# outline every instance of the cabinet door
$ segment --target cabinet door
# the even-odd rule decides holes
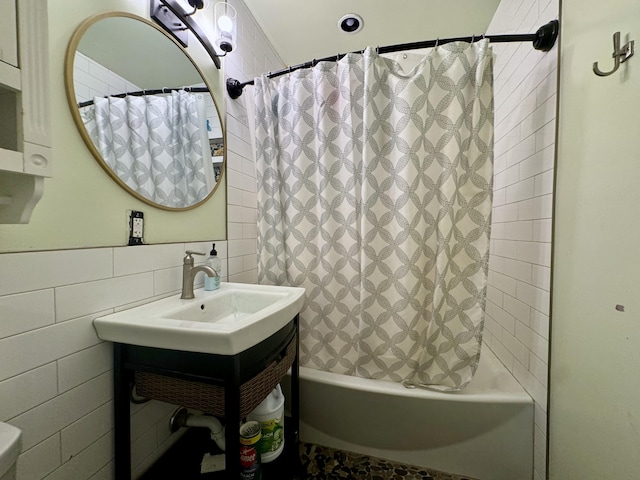
[[[16,5],[15,0],[0,0],[0,60],[18,68],[17,28],[16,27]]]

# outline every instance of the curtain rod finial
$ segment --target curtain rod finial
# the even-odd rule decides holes
[[[559,24],[558,20],[553,20],[539,28],[536,33],[536,37],[533,41],[533,45],[536,50],[549,51],[554,46],[558,36],[559,30]]]
[[[243,91],[243,86],[237,79],[231,78],[227,78],[226,82],[226,86],[227,92],[232,99],[237,99],[242,95]]]

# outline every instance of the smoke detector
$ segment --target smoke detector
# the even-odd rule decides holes
[[[351,34],[355,33],[361,30],[364,23],[362,17],[356,14],[347,14],[339,19],[338,26],[343,32]]]

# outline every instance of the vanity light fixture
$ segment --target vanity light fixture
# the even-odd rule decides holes
[[[193,11],[187,12],[178,0],[150,0],[150,17],[170,34],[184,47],[188,47],[188,31],[192,32],[204,47],[218,69],[221,67],[219,57],[225,56],[228,52],[232,51],[234,45],[236,13],[234,8],[224,2],[217,3],[214,8],[216,25],[215,30],[217,39],[215,43],[225,54],[219,55],[216,50],[201,28],[192,17],[197,11],[205,7],[205,1],[208,5],[208,0],[187,0]],[[218,13],[219,9],[221,13],[219,17]]]

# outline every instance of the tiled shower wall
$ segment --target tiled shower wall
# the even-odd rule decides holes
[[[156,300],[180,292],[182,279],[182,260],[185,250],[207,251],[210,242],[0,254],[0,267],[0,419],[23,430],[23,449],[18,461],[18,480],[113,480],[113,423],[112,346],[98,339],[91,322],[96,317]],[[135,477],[141,473],[179,437],[170,434],[169,419],[175,407],[165,403],[152,401],[141,405],[132,405],[132,463]],[[227,241],[216,241],[217,250],[223,261],[223,281]]]
[[[227,186],[229,258],[229,275],[230,281],[257,283],[257,268],[256,245],[257,238],[256,183],[255,165],[249,130],[253,125],[249,122],[244,102],[252,94],[249,88],[238,100],[227,99],[226,105],[227,111]],[[225,60],[225,75],[241,82],[252,80],[263,73],[283,68],[283,63],[278,56],[242,0],[229,0],[238,12],[238,44],[232,53]]]
[[[546,439],[549,333],[551,242],[552,205],[555,147],[557,71],[557,46],[547,53],[534,50],[528,43],[493,44],[495,56],[495,157],[494,200],[487,312],[485,320],[485,341],[535,400],[535,429],[534,480],[546,479]],[[502,0],[488,30],[490,34],[535,32],[541,25],[558,18],[559,0]]]

